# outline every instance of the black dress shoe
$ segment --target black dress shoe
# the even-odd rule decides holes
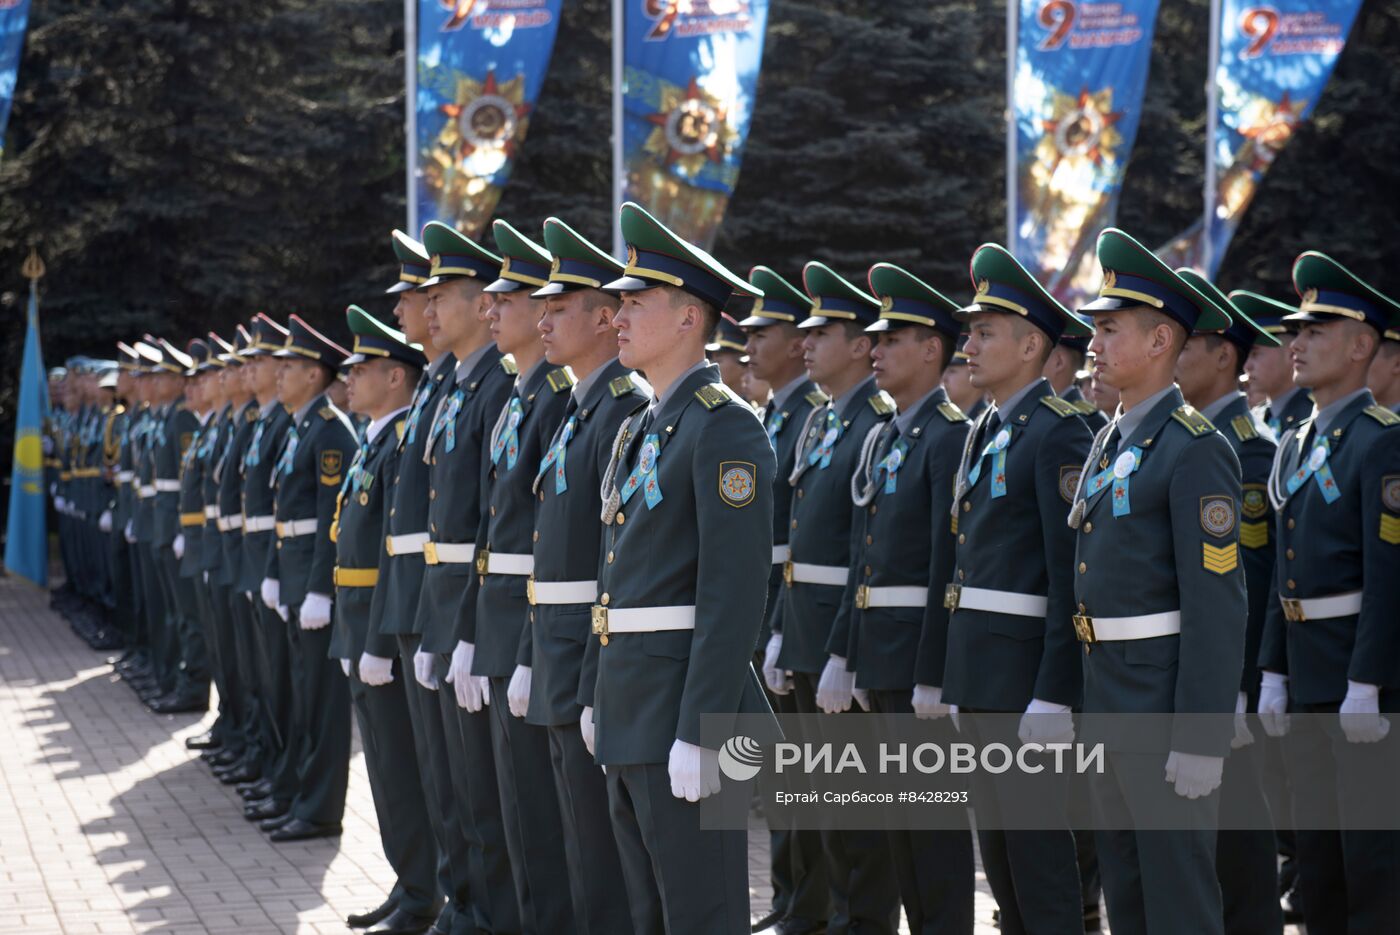
[[[231,766],[240,760],[242,754],[232,750],[222,749],[211,757],[210,762],[217,767],[226,767]]]
[[[272,842],[287,842],[341,836],[342,828],[341,824],[318,824],[297,818],[292,818],[273,830],[269,837]],[[432,920],[427,920],[421,929],[412,930],[418,932],[425,931]]]
[[[187,738],[185,742],[185,748],[192,750],[218,749],[222,747],[222,742],[211,733],[207,732],[195,737]]]
[[[286,816],[290,803],[271,799],[266,799],[247,805],[244,810],[244,817],[250,821],[262,821]]]
[[[254,782],[260,778],[260,771],[244,763],[240,763],[228,770],[217,774],[220,782],[226,785]]]
[[[284,825],[290,823],[293,819],[288,811],[278,815],[269,817],[259,822],[259,829],[266,832],[274,832],[279,829]]]
[[[253,782],[239,784],[236,789],[245,802],[251,802],[268,797],[272,792],[272,783],[264,778]]]
[[[151,709],[157,713],[164,714],[205,713],[208,709],[208,699],[195,696],[182,697],[175,696],[166,700],[162,700],[151,704]]]
[[[366,935],[421,935],[429,930],[434,921],[432,917],[420,916],[396,907],[382,922],[367,931]]]
[[[784,917],[784,910],[774,910],[761,919],[751,925],[751,933],[758,933],[763,932],[772,928]]]
[[[348,915],[346,919],[347,926],[353,928],[366,928],[373,926],[387,918],[397,907],[397,900],[391,896],[377,907],[364,913]]]

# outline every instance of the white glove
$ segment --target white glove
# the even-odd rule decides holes
[[[289,621],[289,608],[285,605],[278,604],[275,608],[275,611],[284,623]]]
[[[1070,706],[1049,702],[1033,698],[1022,717],[1018,727],[1018,737],[1023,744],[1038,743],[1043,745],[1053,743],[1072,743],[1075,731]]]
[[[1231,741],[1231,749],[1238,749],[1252,744],[1255,739],[1247,724],[1247,696],[1246,692],[1239,692],[1237,698],[1234,722],[1234,736]]]
[[[210,579],[210,572],[206,569],[203,573],[203,582],[207,585]]]
[[[1389,720],[1379,715],[1379,686],[1348,680],[1348,689],[1340,708],[1340,723],[1349,743],[1374,743],[1386,737],[1389,731]]]
[[[817,706],[826,713],[836,713],[848,711],[852,705],[855,675],[847,669],[845,658],[832,654],[820,675],[816,698]]]
[[[532,673],[531,666],[517,665],[509,682],[507,690],[508,706],[512,715],[518,718],[524,718],[528,709],[531,689]]]
[[[1178,795],[1191,799],[1207,796],[1216,790],[1221,782],[1224,758],[1190,754],[1172,751],[1167,758],[1165,772],[1165,780],[1174,784],[1174,790]]]
[[[1258,713],[1265,731],[1269,736],[1277,738],[1284,736],[1289,731],[1290,721],[1287,711],[1288,705],[1287,676],[1265,670],[1262,674]]]
[[[415,652],[413,660],[414,674],[415,679],[424,689],[434,691],[438,690],[438,682],[433,672],[434,655],[420,650]]]
[[[102,533],[112,533],[113,522],[112,513],[110,509],[103,511],[99,518],[99,528]]]
[[[331,618],[331,597],[310,591],[306,596],[299,610],[299,623],[302,630],[319,630],[330,624]]]
[[[123,532],[123,537],[128,544],[136,544],[136,539],[133,528],[134,520],[129,520],[125,526]]]
[[[852,689],[852,695],[853,699],[863,712],[868,712],[872,711],[869,693],[867,689],[857,687]]]
[[[673,796],[691,802],[696,802],[719,791],[718,751],[700,747],[677,739],[670,750],[668,768]]]
[[[790,672],[778,668],[777,661],[782,645],[782,632],[774,632],[770,637],[765,650],[762,671],[765,683],[771,692],[777,695],[787,695],[792,689],[793,685]]]
[[[942,718],[949,713],[949,706],[942,703],[941,696],[941,687],[933,687],[925,685],[915,685],[912,698],[912,703],[916,716],[920,719],[930,720]]]
[[[280,602],[280,583],[279,579],[264,578],[261,584],[260,592],[261,598],[266,606],[270,609],[276,610]]]
[[[389,684],[394,681],[393,670],[393,659],[380,657],[364,652],[360,658],[358,666],[360,679],[364,684],[375,687]]]
[[[56,496],[54,502],[55,510],[60,513],[66,512],[67,506],[67,502],[65,498],[61,496]]]
[[[446,682],[453,685],[458,706],[472,713],[480,712],[485,705],[489,705],[489,681],[484,677],[471,676],[471,669],[474,656],[474,644],[463,641],[459,641],[453,651],[448,673],[445,678]]]
[[[349,677],[351,673],[351,661],[347,658],[343,658],[339,660],[345,677]]]
[[[956,730],[960,731],[959,707],[955,704],[948,705],[948,713],[955,729]]]
[[[172,550],[177,560],[182,559],[185,551],[185,538],[183,534],[178,534],[172,542]]]
[[[595,753],[595,728],[592,706],[584,706],[580,718],[580,731],[586,748],[591,755]]]

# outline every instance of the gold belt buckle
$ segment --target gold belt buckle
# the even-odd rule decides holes
[[[944,602],[944,607],[949,610],[957,610],[960,603],[961,586],[954,583],[949,583],[945,589]]]
[[[1079,641],[1088,644],[1096,642],[1092,616],[1082,613],[1072,615],[1072,620],[1076,635]]]
[[[1281,603],[1285,618],[1289,622],[1297,623],[1306,621],[1306,616],[1303,610],[1301,599],[1291,598],[1280,598]]]
[[[857,592],[855,598],[855,605],[856,609],[864,610],[869,608],[870,589],[868,585],[858,585]]]
[[[285,538],[284,527],[284,523],[280,521],[275,521],[274,526],[275,532],[278,538]]]
[[[790,559],[784,562],[783,571],[783,579],[787,587],[791,588],[794,582],[794,562]]]
[[[601,645],[606,646],[609,640],[608,619],[608,608],[598,605],[594,605],[591,610],[592,614],[592,633],[598,636]]]
[[[393,536],[386,536],[385,545],[385,551],[387,555],[392,557],[394,553],[392,542]]]
[[[488,548],[481,548],[476,551],[475,556],[475,563],[477,575],[485,576],[488,572],[490,552]]]
[[[439,564],[439,560],[437,554],[435,542],[429,541],[423,545],[423,552],[425,564],[430,565],[435,565]]]
[[[527,601],[532,606],[536,606],[535,586],[535,582],[532,575],[527,578]]]

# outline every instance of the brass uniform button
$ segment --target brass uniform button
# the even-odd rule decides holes
[[[873,545],[873,536],[867,535],[865,540],[867,545]]]
[[[1093,528],[1092,522],[1086,522],[1084,525],[1084,531],[1086,534],[1092,532]]]
[[[1287,521],[1287,528],[1291,530],[1295,528],[1296,523],[1294,518],[1289,518]]]
[[[1286,550],[1286,555],[1287,559],[1292,560],[1295,556],[1294,549],[1290,548]]]
[[[963,511],[966,512],[970,511],[971,505],[969,501],[963,500]]]
[[[790,528],[794,530],[798,528],[798,522],[796,519],[792,519],[790,524]]]
[[[958,540],[959,544],[965,544],[966,540],[965,534],[959,534]]]
[[[496,514],[496,509],[494,505],[489,508],[489,515],[494,517]]]
[[[611,565],[614,561],[615,556],[614,552],[610,551],[607,556],[606,562]]]
[[[797,496],[800,500],[804,497],[805,493],[804,489],[800,488],[797,491]]]
[[[1296,582],[1291,578],[1286,581],[1286,585],[1289,590],[1296,590]]]
[[[616,514],[615,521],[618,525],[622,525],[625,521],[625,515],[621,510]]]
[[[870,515],[875,515],[877,512],[877,506],[872,504],[869,508]]]
[[[538,542],[540,538],[538,530],[533,533],[532,542]]]
[[[435,500],[436,496],[436,492],[435,489],[430,489],[430,500]]]
[[[538,494],[540,502],[543,502],[545,498],[545,494],[542,489]]]
[[[958,576],[959,580],[965,580],[965,571],[959,568],[958,572]]]
[[[1082,562],[1078,565],[1078,570],[1080,574],[1086,573],[1087,567],[1086,563]]]
[[[608,606],[610,602],[610,595],[605,591],[600,598],[600,604],[603,606]]]
[[[871,566],[867,565],[864,570],[865,576],[869,577],[873,574]]]
[[[389,514],[390,516],[394,516],[396,512],[396,508],[391,507]]]

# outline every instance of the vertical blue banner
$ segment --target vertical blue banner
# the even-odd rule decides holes
[[[47,380],[40,349],[37,290],[31,287],[27,318],[27,326],[19,384],[4,562],[8,571],[26,578],[44,588],[48,582],[48,553],[44,480],[43,436],[48,409]]]
[[[489,223],[508,178],[517,149],[523,144],[531,113],[547,71],[558,26],[562,0],[418,0],[415,192],[419,226],[435,219],[456,227],[476,239]]]
[[[5,132],[16,86],[19,65],[29,11],[29,0],[0,0],[0,158],[3,157]]]
[[[640,203],[684,238],[707,250],[712,244],[737,181],[743,146],[750,126],[762,56],[769,0],[625,0],[623,156],[624,160],[623,199]]]
[[[1219,59],[1215,74],[1215,124],[1208,129],[1208,146],[1212,148],[1214,169],[1210,190],[1208,246],[1202,236],[1204,220],[1191,226],[1159,252],[1168,262],[1199,269],[1213,280],[1230,242],[1272,162],[1312,112],[1343,49],[1361,0],[1274,0],[1266,5],[1244,0],[1220,0]]]
[[[1071,308],[1096,288],[1098,277],[1094,246],[1099,230],[1114,223],[1118,197],[1140,119],[1142,98],[1147,77],[1158,0],[1087,3],[1070,0],[1020,0],[1013,79],[1016,178],[1011,249],[1026,268]]]

